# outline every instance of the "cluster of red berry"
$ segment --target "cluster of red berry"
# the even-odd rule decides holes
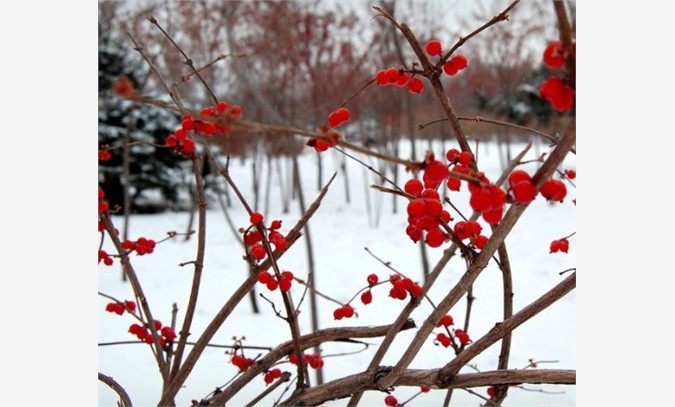
[[[329,124],[334,128],[338,127],[349,120],[351,116],[349,111],[346,107],[342,107],[329,114]]]
[[[419,179],[410,179],[404,186],[404,191],[415,198],[409,201],[407,206],[408,222],[406,229],[406,234],[415,242],[419,241],[422,237],[422,232],[426,231],[425,243],[431,247],[438,247],[449,237],[441,228],[441,220],[447,224],[452,220],[449,212],[443,209],[439,194],[435,188],[425,188],[425,186]]]
[[[136,251],[137,255],[143,255],[153,253],[156,243],[154,240],[141,237],[135,241],[132,241],[127,239],[122,243],[122,247],[127,250],[129,250],[129,253]]]
[[[562,238],[564,239],[560,239],[552,241],[550,245],[550,253],[554,253],[559,252],[568,253],[569,247],[569,240],[566,238]]]
[[[420,78],[416,77],[411,78],[409,74],[401,69],[393,67],[380,70],[376,73],[375,79],[375,83],[380,86],[394,85],[400,87],[407,87],[409,92],[415,94],[420,94],[424,89],[424,83]]]
[[[350,318],[355,315],[355,313],[354,309],[351,305],[347,304],[341,306],[334,310],[333,315],[335,320],[340,320],[344,318]]]
[[[99,265],[102,260],[106,266],[110,266],[113,264],[113,260],[111,256],[104,250],[102,250],[102,249],[98,251],[98,264],[99,262]]]
[[[105,196],[105,193],[101,187],[99,187],[98,190],[98,211],[99,213],[103,212],[107,212],[109,209],[109,204],[104,200]]]
[[[294,276],[292,272],[288,271],[284,271],[280,274],[280,278],[278,279],[273,275],[267,271],[262,271],[258,273],[257,279],[259,283],[266,285],[269,290],[273,291],[277,289],[277,286],[282,292],[286,292],[290,290]]]
[[[542,84],[539,89],[540,97],[550,102],[552,107],[556,110],[562,112],[570,110],[573,107],[575,99],[575,90],[566,83],[567,82],[558,76],[553,75]],[[555,70],[562,68],[565,64],[566,60],[563,43],[559,41],[553,41],[548,44],[543,53],[543,60],[545,65],[549,68]]]
[[[312,137],[307,141],[306,145],[314,148],[318,152],[320,153],[336,145],[339,141],[341,137],[339,133],[335,129],[344,123],[350,120],[351,116],[350,111],[345,107],[341,107],[330,113],[328,117],[328,125],[325,124],[318,127],[318,130],[322,137]]]
[[[236,354],[236,353],[232,356],[231,361],[231,363],[238,367],[241,373],[245,371],[252,366],[255,362],[253,359],[245,357],[243,354]]]
[[[228,126],[217,124],[207,121],[196,119],[191,116],[183,116],[181,123],[181,127],[167,137],[165,142],[168,147],[172,147],[177,154],[187,156],[191,156],[194,151],[195,145],[194,141],[189,136],[189,132],[193,131],[208,136],[212,136],[216,134],[228,134],[230,130]],[[200,112],[200,117],[215,117],[224,118],[227,124],[240,119],[243,113],[242,107],[235,105],[229,105],[226,101],[222,101],[213,106],[204,107]]]
[[[288,244],[284,236],[278,231],[282,225],[282,220],[273,220],[269,228],[265,228],[264,223],[264,216],[258,212],[253,212],[250,216],[251,227],[244,234],[244,242],[248,249],[252,257],[256,260],[263,260],[267,255],[267,251],[263,243],[263,232],[267,232],[267,238],[270,243],[274,245],[276,250],[283,251],[287,250]]]
[[[133,301],[127,300],[123,302],[111,302],[107,304],[105,310],[108,312],[115,313],[119,315],[123,315],[128,308],[129,312],[134,312],[136,308],[136,303]]]
[[[319,354],[310,354],[306,353],[302,355],[301,362],[303,364],[309,364],[309,366],[315,369],[319,369],[324,366],[324,362]],[[297,365],[297,357],[295,353],[291,353],[289,356],[289,363]]]
[[[280,378],[282,375],[281,369],[275,368],[270,370],[265,373],[263,378],[265,383],[268,385],[274,381],[276,379]]]
[[[389,297],[396,299],[403,300],[407,298],[408,292],[412,298],[416,298],[421,296],[423,292],[422,287],[418,283],[414,282],[408,277],[403,277],[398,274],[392,274],[389,279],[389,281],[392,285],[389,292]]]
[[[449,59],[444,65],[443,68],[444,71],[447,75],[452,76],[456,74],[460,71],[464,69],[468,66],[468,61],[464,55],[458,54]],[[428,55],[432,56],[441,55],[442,53],[442,46],[439,40],[431,40],[426,44],[425,49]]]
[[[160,345],[163,349],[167,343],[171,343],[175,340],[176,336],[174,329],[168,326],[163,326],[160,320],[154,320],[153,323],[155,328],[158,332],[159,336]],[[134,323],[129,328],[128,332],[136,336],[140,340],[148,344],[153,344],[154,342],[152,335],[148,327]]]

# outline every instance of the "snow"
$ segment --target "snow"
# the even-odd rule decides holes
[[[365,249],[416,281],[422,281],[420,250],[405,234],[406,217],[402,198],[398,203],[399,213],[392,214],[392,196],[366,187],[377,182],[375,175],[353,160],[346,160],[351,203],[345,201],[344,174],[339,173],[309,225],[315,256],[317,290],[344,303],[366,285],[366,275],[374,273],[384,280],[391,272]],[[529,207],[506,241],[513,272],[515,312],[532,302],[567,276],[558,273],[576,266],[575,237],[570,238],[570,250],[568,254],[547,252],[551,241],[575,232],[575,190],[568,185],[568,196],[562,204],[549,204],[539,197]],[[195,339],[248,274],[242,251],[216,201],[212,201],[207,212],[207,249],[197,311],[191,329]],[[524,368],[530,359],[545,361],[539,368],[575,369],[575,292],[573,291],[514,331],[510,368]],[[170,323],[172,304],[177,304],[179,327],[189,294],[193,266],[178,266],[195,258],[197,238],[177,237],[159,244],[151,255],[131,257],[155,317],[166,324]],[[99,372],[113,377],[127,390],[135,406],[157,405],[161,390],[160,376],[147,344],[99,345]],[[270,347],[291,339],[287,324],[275,315],[268,302],[258,297],[261,314],[253,314],[248,297],[243,299],[210,343],[231,346],[233,337],[246,337],[244,345]],[[222,348],[207,348],[175,400],[180,407],[202,398],[231,379],[237,372]],[[355,299],[358,318],[335,321],[331,315],[337,304],[319,297],[319,328],[391,324],[407,302],[389,298],[386,285],[374,287],[372,304],[365,306]],[[493,262],[476,281],[469,335],[476,341],[502,318],[501,274]],[[364,346],[331,342],[320,347],[325,360],[324,373],[325,381],[360,372],[370,361],[381,338],[365,340],[372,345],[360,353]],[[576,386],[524,385],[527,390],[512,388],[503,406],[575,406]],[[131,217],[129,238],[147,237],[160,241],[171,231],[184,232],[188,224],[189,213],[175,212]],[[133,319],[103,311],[109,300],[99,295],[99,343],[136,340],[127,330]],[[123,282],[117,259],[113,267],[98,266],[99,291],[123,300],[134,298],[129,283]],[[274,178],[270,190],[270,208],[265,220],[282,219],[285,234],[301,216],[297,200],[291,202],[290,213],[282,214],[279,182]],[[450,361],[454,355],[451,349],[434,346],[430,337],[409,368],[436,368]],[[450,262],[428,295],[438,303],[466,269],[464,260],[456,256]],[[306,205],[317,196],[316,154],[308,150],[299,160]],[[306,280],[308,262],[303,238],[280,259],[280,267]],[[481,143],[478,151],[479,165],[491,180],[500,175],[500,152],[496,144]],[[250,161],[231,160],[230,172],[249,202],[253,202]],[[233,406],[244,405],[266,388],[261,377],[255,379],[227,404]],[[416,331],[401,332],[381,364],[394,365]],[[499,343],[470,362],[475,369],[483,371],[496,369]],[[416,397],[409,406],[440,406],[447,392],[439,389]],[[453,393],[454,406],[480,406],[483,400],[459,389]],[[324,154],[324,182],[339,168],[337,151],[330,151]],[[233,196],[230,214],[237,226],[246,227],[249,217]],[[99,406],[115,406],[116,393],[99,381]],[[302,303],[299,321],[301,334],[311,333],[308,298]],[[385,405],[383,392],[366,392],[360,405]],[[255,289],[283,310],[279,291],[269,292],[260,283]],[[463,325],[466,303],[463,299],[450,312],[458,326]],[[420,326],[432,308],[425,301],[411,316]],[[399,387],[392,393],[402,402],[419,391],[412,387]],[[465,192],[449,193],[451,200],[468,215]],[[537,142],[525,159],[534,159],[549,148]],[[259,404],[270,405],[281,396],[283,385]],[[427,249],[432,268],[443,249]],[[368,214],[379,205],[381,212],[377,226]],[[302,289],[296,282],[291,290],[297,305]],[[327,406],[346,406],[347,398],[323,403]],[[563,168],[575,168],[575,155],[569,155]],[[523,144],[511,144],[511,157],[521,151]],[[284,362],[277,367],[295,373],[294,366]],[[440,157],[445,150],[436,142],[434,152]],[[536,168],[535,163],[522,167],[532,173]],[[113,221],[121,229],[122,219],[114,216]],[[485,396],[485,388],[474,388],[477,393]],[[113,251],[107,239],[103,248]],[[256,351],[248,351],[246,356],[255,357]],[[469,366],[460,372],[475,372]],[[409,176],[404,173],[401,185]]]

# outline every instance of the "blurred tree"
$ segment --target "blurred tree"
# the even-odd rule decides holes
[[[174,154],[171,150],[162,148],[165,138],[179,126],[179,116],[166,110],[148,105],[139,105],[120,97],[119,93],[139,91],[148,74],[144,64],[133,56],[131,47],[120,38],[112,35],[109,29],[109,16],[99,13],[99,90],[98,138],[99,148],[110,146],[111,159],[99,162],[99,182],[112,206],[118,205],[124,209],[125,184],[128,180],[129,210],[133,213],[162,211],[177,206],[185,196],[180,193],[186,186],[185,181],[190,169],[190,162]],[[125,155],[129,158],[125,164]]]

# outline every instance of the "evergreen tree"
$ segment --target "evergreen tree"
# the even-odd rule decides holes
[[[107,27],[107,23],[99,18],[99,98],[98,137],[99,147],[110,146],[110,159],[106,161],[99,160],[99,183],[113,209],[117,205],[123,206],[123,186],[124,176],[123,147],[125,140],[130,143],[129,166],[129,192],[131,199],[131,213],[161,211],[170,208],[176,208],[186,197],[187,189],[186,180],[190,170],[191,163],[183,157],[176,156],[171,149],[159,147],[165,143],[165,137],[179,127],[180,117],[176,114],[154,106],[134,103],[123,98],[113,92],[113,87],[120,78],[126,78],[137,91],[147,73],[147,68],[124,39],[113,37]]]

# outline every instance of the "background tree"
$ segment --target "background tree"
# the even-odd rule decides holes
[[[99,182],[113,207],[118,206],[132,212],[155,212],[178,207],[185,203],[187,189],[184,181],[190,170],[185,160],[178,157],[170,150],[162,147],[166,137],[176,129],[179,123],[179,117],[170,111],[149,105],[133,104],[115,94],[141,91],[148,77],[148,70],[134,54],[130,54],[129,44],[124,39],[113,35],[109,25],[111,9],[103,9],[99,19],[99,78],[98,87],[99,101],[98,132],[99,148],[109,151],[110,157],[99,161]],[[125,205],[125,183],[128,188],[128,201]]]

